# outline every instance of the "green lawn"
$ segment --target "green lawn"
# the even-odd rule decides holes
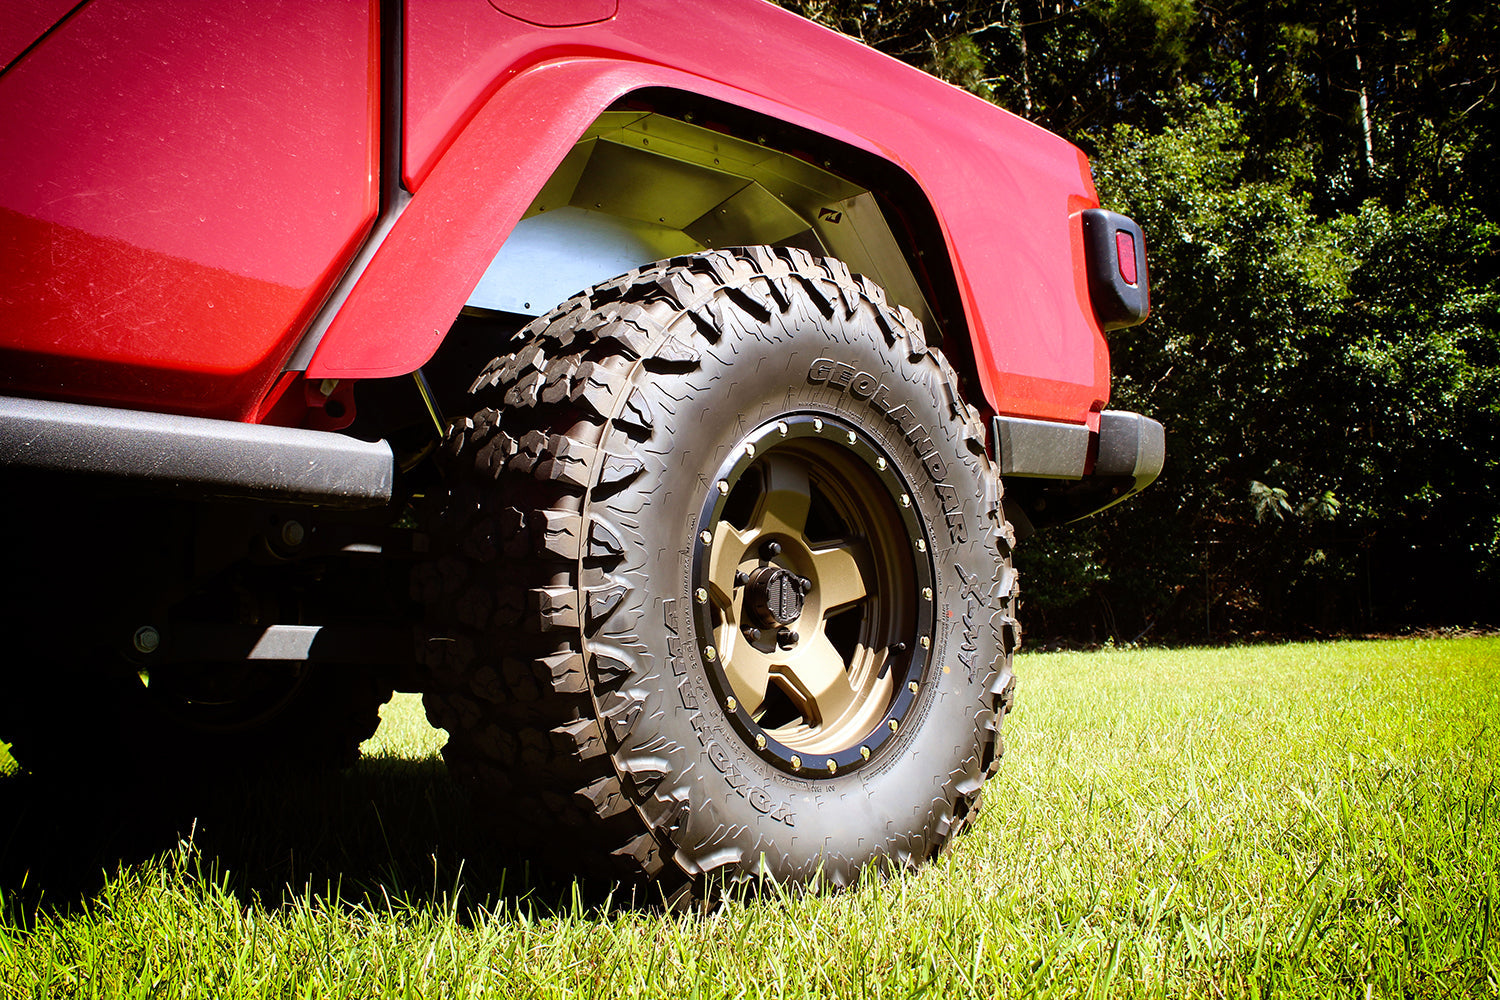
[[[487,856],[434,755],[438,742],[411,698],[393,703],[362,767],[343,776],[240,790],[207,807],[199,825],[174,850],[158,830],[117,838],[80,837],[80,853],[103,861],[81,874],[54,850],[24,875],[0,822],[0,860],[11,854],[0,889],[0,996],[311,996],[867,997],[956,996],[1500,996],[1500,796],[1500,639],[1454,639],[1171,651],[1123,651],[1022,656],[1020,705],[1008,724],[1009,755],[987,792],[983,820],[936,865],[835,896],[776,895],[691,917],[607,906],[598,888],[541,884]]]

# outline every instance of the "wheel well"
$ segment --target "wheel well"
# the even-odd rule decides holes
[[[600,115],[542,187],[476,287],[464,310],[471,318],[484,315],[539,316],[579,290],[652,261],[729,246],[786,245],[837,258],[882,285],[893,303],[908,307],[923,323],[930,344],[941,347],[965,380],[969,400],[982,401],[964,309],[942,231],[929,200],[913,178],[890,161],[840,141],[770,117],[678,90],[646,89],[625,96]]]

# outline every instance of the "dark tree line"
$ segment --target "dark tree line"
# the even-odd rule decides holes
[[[1102,201],[1140,221],[1148,236],[1155,314],[1145,326],[1113,335],[1114,405],[1154,415],[1168,427],[1168,468],[1155,486],[1131,502],[1082,524],[1034,537],[1020,555],[1033,637],[1131,641],[1227,639],[1246,635],[1381,630],[1409,625],[1500,624],[1500,7],[1447,0],[1424,4],[1341,0],[1318,4],[1125,0],[931,3],[918,0],[800,0],[785,5],[938,74],[1066,136],[1090,152]]]

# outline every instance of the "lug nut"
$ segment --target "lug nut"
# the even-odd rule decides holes
[[[777,641],[779,648],[785,650],[790,648],[798,642],[799,636],[796,631],[789,629],[781,629],[777,635]]]
[[[734,576],[733,584],[737,588],[741,588],[747,585],[749,581],[749,575],[743,571],[737,571]]]
[[[764,543],[761,547],[761,554],[763,559],[769,560],[780,554],[782,547],[778,542],[771,540]]]
[[[744,627],[743,634],[751,644],[759,642],[761,638],[761,630],[754,627]]]

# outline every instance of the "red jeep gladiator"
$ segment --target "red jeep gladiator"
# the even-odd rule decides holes
[[[503,851],[689,891],[707,879],[849,882],[865,865],[900,866],[931,857],[974,817],[1014,695],[1016,535],[1088,515],[1142,488],[1162,467],[1162,426],[1110,409],[1107,331],[1142,321],[1148,310],[1144,238],[1132,221],[1100,209],[1085,156],[1073,145],[957,89],[760,0],[282,0],[22,0],[0,22],[0,446],[6,588],[0,732],[31,771],[106,770],[201,782],[251,767],[349,762],[394,686],[421,691],[451,767]]]

